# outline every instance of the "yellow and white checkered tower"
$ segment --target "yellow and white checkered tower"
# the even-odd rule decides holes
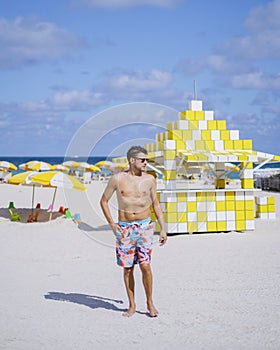
[[[203,110],[202,100],[191,100],[188,109],[179,113],[178,120],[167,123],[165,132],[158,133],[153,143],[144,145],[149,154],[149,158],[156,164],[164,168],[163,175],[163,188],[158,190],[158,197],[164,213],[168,233],[233,231],[254,230],[255,224],[255,194],[253,174],[253,163],[280,162],[280,156],[254,151],[252,147],[252,140],[242,140],[239,136],[239,130],[228,130],[226,120],[215,120],[213,111]],[[198,167],[208,165],[214,175],[214,186],[210,189],[203,186],[198,186],[193,189],[177,189],[178,179],[178,171],[182,166],[194,164]],[[226,182],[226,164],[234,165],[232,163],[240,163],[240,188],[228,188]],[[275,205],[266,206],[266,209],[257,203],[257,216],[271,218],[275,216]],[[124,162],[125,158],[117,158],[114,162]],[[153,212],[151,218],[156,219]],[[158,223],[155,228],[159,230]],[[265,210],[269,213],[265,216]]]
[[[203,111],[202,101],[194,100],[189,103],[189,109],[180,113],[178,120],[167,124],[166,131],[156,135],[156,141],[145,146],[149,153],[149,157],[159,163],[163,163],[164,167],[163,177],[164,189],[160,191],[159,198],[164,214],[168,233],[234,231],[253,230],[255,226],[254,182],[253,177],[253,162],[260,162],[268,158],[275,161],[279,161],[280,157],[258,152],[252,150],[252,140],[240,140],[238,130],[228,130],[226,126],[226,120],[214,120],[214,111]],[[177,171],[183,161],[187,163],[211,163],[215,178],[215,188],[208,190],[203,189],[189,190],[176,190]],[[241,189],[226,189],[225,167],[227,162],[240,162],[240,175]],[[160,230],[157,224],[155,229]]]

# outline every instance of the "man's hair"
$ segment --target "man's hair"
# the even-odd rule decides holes
[[[139,153],[143,153],[147,155],[148,153],[146,149],[140,146],[132,146],[127,152],[127,160],[130,161],[130,159],[136,157]]]

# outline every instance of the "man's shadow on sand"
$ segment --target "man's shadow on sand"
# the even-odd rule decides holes
[[[77,227],[81,230],[89,232],[94,231],[111,231],[111,227],[108,225],[104,225],[96,227],[94,227],[84,222],[80,221],[79,220]]]
[[[86,306],[92,309],[102,308],[107,310],[111,310],[120,312],[124,312],[128,310],[126,309],[120,308],[115,305],[114,303],[121,304],[123,304],[123,301],[114,299],[106,298],[98,296],[87,295],[83,294],[75,293],[50,292],[43,297],[46,297],[44,298],[49,300],[64,301],[73,303]]]

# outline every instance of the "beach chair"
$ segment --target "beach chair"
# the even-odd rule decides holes
[[[90,184],[91,182],[91,173],[89,172],[85,172],[82,177],[81,179],[84,184]]]
[[[47,210],[47,212],[52,212],[53,210],[53,206],[54,205],[50,204]]]
[[[36,222],[38,221],[38,217],[40,212],[40,209],[41,207],[39,202],[36,207],[35,215],[29,215],[27,222]]]
[[[62,206],[60,206],[59,211],[59,213],[64,214],[66,213],[66,208],[65,208]]]
[[[9,202],[8,210],[9,209],[15,209],[14,202],[10,201],[12,202]]]
[[[81,222],[81,218],[79,213],[75,213],[77,214],[75,214],[74,213],[73,220],[76,224],[79,224]]]
[[[65,212],[65,216],[63,217],[68,218],[69,218],[73,219],[74,217],[71,213],[69,209],[67,208]]]
[[[21,218],[19,214],[15,212],[13,212],[11,208],[9,210],[11,218],[11,221],[21,221]]]

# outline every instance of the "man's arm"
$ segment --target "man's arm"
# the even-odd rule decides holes
[[[116,180],[115,176],[112,176],[109,181],[104,191],[100,201],[100,205],[102,209],[104,215],[108,223],[111,227],[114,233],[116,234],[117,229],[119,229],[119,225],[115,223],[112,217],[109,206],[109,201],[116,190]]]
[[[161,246],[165,244],[167,240],[167,236],[166,231],[164,217],[161,207],[156,194],[156,180],[154,177],[152,181],[151,196],[151,197],[153,208],[157,218],[159,224],[161,228],[159,240]]]

